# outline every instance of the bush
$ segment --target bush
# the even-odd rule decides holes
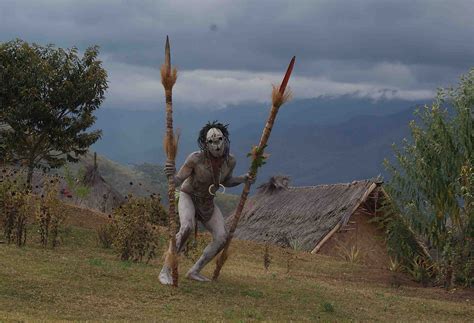
[[[471,284],[474,274],[473,265],[467,265],[474,256],[474,147],[473,143],[474,131],[473,113],[474,101],[474,68],[467,75],[462,77],[458,87],[439,90],[435,103],[417,110],[416,115],[419,120],[410,122],[411,140],[404,140],[402,149],[394,147],[396,160],[395,166],[386,160],[384,164],[393,177],[385,188],[391,199],[385,207],[386,214],[381,220],[387,232],[387,243],[391,253],[398,259],[415,278],[426,284],[428,280],[450,287],[453,282],[461,281],[466,285]]]
[[[145,260],[147,262],[156,256],[156,249],[159,244],[159,237],[155,223],[161,217],[157,212],[163,208],[157,205],[160,199],[134,197],[129,195],[126,203],[114,210],[113,217],[113,246],[118,249],[121,259],[125,261],[129,260],[137,262]]]
[[[25,245],[26,241],[28,219],[32,212],[32,195],[24,183],[22,185],[18,175],[16,170],[11,170],[3,169],[0,178],[0,223],[3,229],[4,237],[8,243],[15,243],[19,246]]]
[[[44,187],[44,192],[41,196],[40,200],[36,207],[35,213],[36,221],[39,227],[40,240],[43,247],[47,247],[49,245],[53,248],[59,244],[59,230],[65,218],[64,214],[60,208],[60,201],[58,198],[58,179],[51,179]]]
[[[100,226],[97,230],[98,239],[100,246],[106,249],[108,249],[112,247],[115,235],[115,227],[112,223],[107,223],[107,224]]]

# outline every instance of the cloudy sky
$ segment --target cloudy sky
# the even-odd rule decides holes
[[[474,1],[401,0],[293,1],[263,0],[258,1],[222,0],[117,1],[28,0],[0,0],[0,42],[18,38],[41,44],[53,43],[62,47],[77,46],[81,51],[92,45],[100,45],[101,57],[109,74],[110,85],[105,106],[131,109],[152,108],[164,100],[158,70],[163,61],[165,37],[170,35],[172,50],[172,62],[178,67],[180,74],[174,93],[175,102],[181,107],[197,106],[215,108],[247,101],[268,102],[271,83],[279,83],[291,57],[296,54],[297,60],[291,84],[295,98],[306,98],[350,94],[377,99],[381,97],[415,100],[431,98],[437,87],[456,84],[458,77],[474,65]]]

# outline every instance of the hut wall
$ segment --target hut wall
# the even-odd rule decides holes
[[[349,223],[334,234],[332,238],[327,241],[322,247],[318,253],[321,254],[338,257],[345,259],[353,247],[360,252],[357,262],[373,267],[383,268],[387,268],[389,261],[383,233],[375,224],[369,222],[372,216],[358,209],[349,219]]]

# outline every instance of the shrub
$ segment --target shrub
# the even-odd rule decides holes
[[[15,170],[11,170],[3,169],[0,178],[0,223],[3,228],[4,236],[8,244],[13,242],[20,246],[25,245],[26,241],[28,219],[32,211],[32,194],[21,181],[17,175]]]
[[[450,287],[453,282],[462,281],[468,285],[474,275],[473,266],[466,265],[474,256],[474,177],[474,147],[472,139],[474,135],[473,111],[474,103],[474,68],[469,73],[461,78],[458,88],[441,89],[432,105],[422,107],[416,111],[417,120],[410,121],[411,140],[404,140],[402,149],[394,147],[396,163],[392,164],[386,160],[385,165],[392,177],[386,188],[391,200],[385,208],[387,212],[381,219],[387,233],[387,244],[391,253],[419,280],[425,283],[427,280]]]
[[[103,248],[108,249],[112,247],[115,235],[115,227],[112,223],[108,223],[101,226],[97,229],[97,234],[99,243]]]
[[[129,195],[126,203],[114,210],[113,217],[113,246],[118,249],[121,259],[125,261],[130,260],[136,262],[143,261],[145,258],[147,262],[156,256],[155,251],[159,244],[159,237],[154,222],[156,219],[156,210],[159,209],[156,204],[157,199],[135,197]]]
[[[60,202],[58,198],[58,179],[51,179],[44,187],[44,192],[41,196],[39,202],[36,206],[35,215],[39,230],[41,244],[45,247],[49,245],[53,248],[59,244],[59,230],[65,218],[64,214],[60,208]]]

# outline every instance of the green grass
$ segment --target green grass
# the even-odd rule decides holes
[[[232,253],[218,282],[202,283],[186,280],[183,275],[191,265],[191,261],[181,256],[180,265],[180,285],[178,289],[160,285],[157,278],[161,264],[160,258],[148,264],[140,264],[120,261],[114,251],[98,248],[95,231],[71,227],[66,233],[61,246],[55,250],[41,248],[37,242],[31,240],[24,249],[0,243],[0,320],[104,320],[249,321],[305,321],[312,320],[335,321],[366,320],[391,321],[470,321],[474,315],[472,291],[458,290],[450,293],[438,288],[422,288],[412,284],[394,288],[390,287],[390,272],[338,261],[328,257],[310,255],[294,251],[290,255],[282,249],[271,247],[272,264],[266,274],[263,264],[263,245],[240,241],[233,241]],[[286,266],[288,256],[296,257],[288,274]],[[210,275],[214,265],[210,264],[203,273]]]

